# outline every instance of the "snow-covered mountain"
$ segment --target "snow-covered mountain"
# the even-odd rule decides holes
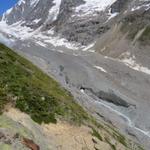
[[[111,0],[104,0],[100,2],[97,0],[91,0],[93,1],[87,0],[86,1],[80,0],[73,1],[67,0],[45,0],[41,1],[37,0],[20,0],[14,7],[10,9],[2,16],[0,25],[3,30],[9,34],[13,36],[18,38],[23,39],[29,38],[34,36],[34,37],[37,42],[40,37],[40,42],[43,42],[45,46],[48,42],[59,46],[64,45],[70,48],[76,48],[88,42],[92,43],[91,34],[92,32],[87,34],[89,37],[89,41],[87,36],[82,34],[82,30],[87,30],[89,28],[96,31],[95,26],[100,23],[99,20],[99,13],[102,13],[102,22],[108,21],[106,20],[113,15],[109,12],[104,14],[104,11],[109,10],[111,5],[115,2],[115,0],[111,1]],[[72,42],[70,45],[68,41]],[[9,32],[7,26],[9,26]],[[58,39],[60,41],[57,44]],[[78,34],[79,38],[78,36],[74,34]],[[53,39],[50,38],[53,36]]]
[[[128,0],[129,1],[119,0],[75,0],[77,1],[69,0],[19,0],[17,4],[12,8],[7,11],[1,18],[0,26],[2,30],[15,37],[23,40],[30,38],[34,39],[36,42],[46,46],[50,43],[60,46],[64,45],[72,49],[77,49],[82,47],[85,48],[85,46],[93,44],[97,38],[101,37],[100,36],[111,28],[111,22],[112,18],[123,16],[128,12],[132,12],[139,9],[143,8],[148,10],[150,5],[148,0],[136,0],[132,1]]]
[[[119,14],[120,12],[125,11],[125,7],[129,1],[115,0],[101,0],[103,1],[95,0],[75,0],[77,1],[69,0],[41,0],[43,1],[37,0],[19,0],[17,4],[12,8],[7,11],[1,18],[0,26],[3,31],[8,33],[8,34],[20,39],[34,38],[38,43],[39,39],[43,44],[44,45],[51,43],[59,46],[64,45],[70,48],[75,48],[83,46],[92,44],[96,38],[97,38],[103,33],[107,31],[111,27],[108,25],[108,21]],[[136,8],[137,1],[136,2],[132,2],[134,7],[128,9],[139,9],[139,4]],[[141,5],[142,5],[146,2],[144,1]]]
[[[14,48],[19,53],[26,57],[48,74],[53,76],[65,87],[73,94],[80,104],[84,106],[94,117],[104,119],[118,128],[124,133],[128,134],[134,140],[140,142],[149,150],[150,148],[150,119],[148,115],[150,112],[149,108],[150,106],[150,47],[150,0],[19,0],[17,4],[6,12],[0,19],[0,41]]]
[[[110,29],[112,23],[107,23],[119,15],[118,19],[123,14],[137,10],[142,8],[149,9],[150,5],[148,0],[136,0],[132,1],[118,0],[74,0],[76,1],[70,0],[41,0],[43,1],[37,0],[19,0],[17,4],[13,8],[9,9],[6,13],[5,12],[1,18],[0,25],[2,32],[8,33],[9,36],[13,36],[18,39],[18,38],[23,40],[30,38],[38,43],[46,46],[50,43],[56,46],[61,46],[63,45],[69,48],[73,49],[84,48],[88,45],[91,46],[95,41],[98,38],[104,33]]]

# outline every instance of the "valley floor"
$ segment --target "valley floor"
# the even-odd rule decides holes
[[[25,43],[14,46],[18,53],[19,53],[31,61],[45,72],[56,79],[60,83],[72,93],[77,101],[97,119],[100,121],[104,119],[106,121],[110,123],[114,126],[118,128],[125,134],[129,136],[136,141],[140,141],[145,147],[149,149],[150,145],[149,138],[150,138],[149,131],[149,117],[145,114],[149,114],[149,108],[150,104],[148,100],[150,84],[150,78],[148,74],[138,71],[134,70],[123,63],[115,59],[109,58],[96,53],[91,52],[77,51],[69,51],[62,48],[61,46],[59,51],[50,47],[49,49],[42,47],[37,44],[31,42],[25,41],[28,43],[23,42]],[[146,95],[141,95],[142,92]],[[28,44],[28,47],[24,46]]]

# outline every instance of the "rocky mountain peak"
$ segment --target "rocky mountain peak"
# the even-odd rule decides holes
[[[55,36],[55,39],[61,39],[62,42],[58,43],[59,47],[60,43],[68,47],[65,43],[70,43],[69,49],[85,46],[93,44],[97,38],[98,38],[104,33],[108,31],[111,27],[116,17],[118,21],[125,17],[128,13],[133,12],[139,9],[149,9],[150,5],[148,0],[133,0],[135,1],[127,0],[128,1],[122,0],[75,0],[77,1],[71,0],[19,0],[17,4],[12,8],[6,11],[2,17],[0,23],[3,28],[7,28],[7,26],[11,26],[11,31],[17,32],[20,35],[12,35],[16,38],[20,37],[22,30],[27,34],[30,33],[30,36],[26,36],[29,38],[31,37],[37,41],[37,36],[33,36],[38,33],[44,36],[38,36],[40,41],[47,45],[44,41],[43,37],[48,36],[51,38]],[[25,39],[22,36],[21,39]],[[54,42],[50,42],[51,44]]]

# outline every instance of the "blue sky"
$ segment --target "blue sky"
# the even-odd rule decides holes
[[[19,0],[0,0],[0,15],[4,14],[2,13],[4,12],[8,9],[12,7],[14,4],[15,6],[15,3]]]

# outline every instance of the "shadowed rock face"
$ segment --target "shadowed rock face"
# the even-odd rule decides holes
[[[125,7],[126,5],[127,7],[127,3],[131,0],[118,0],[113,4],[111,6],[111,12],[114,13],[120,13]]]
[[[81,87],[80,90],[83,90],[91,93],[96,96],[100,99],[109,103],[111,103],[118,106],[126,107],[127,108],[133,104],[130,104],[118,96],[112,91],[105,92],[103,91],[96,92],[91,88]]]
[[[19,21],[22,21],[22,26],[28,26],[35,29],[42,25],[46,20],[48,16],[49,11],[54,4],[53,5],[52,1],[46,0],[38,1],[40,2],[31,5],[30,1],[28,0],[26,0],[24,3],[16,4],[15,7],[13,7],[11,11],[8,15],[4,16],[6,20],[6,22],[10,25]],[[35,20],[40,20],[37,22],[33,20]]]

